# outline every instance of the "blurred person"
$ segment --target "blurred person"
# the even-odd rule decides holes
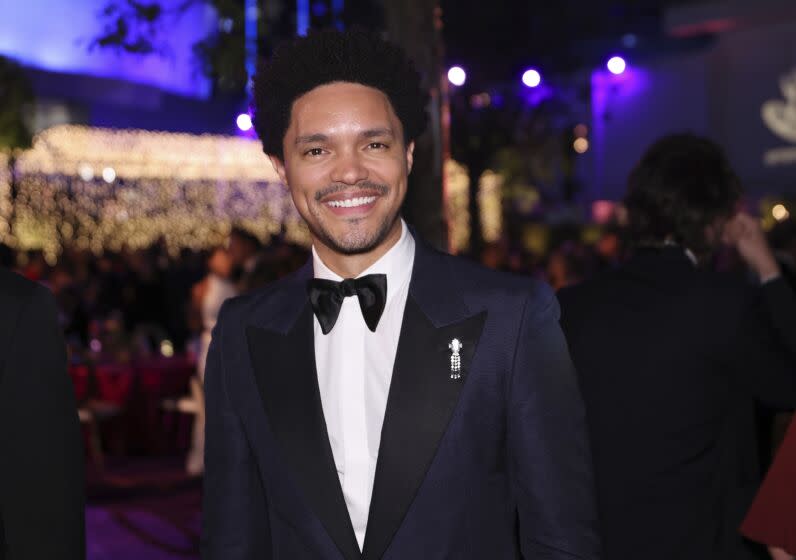
[[[237,279],[237,289],[239,293],[247,293],[263,286],[276,279],[275,271],[268,260],[257,237],[242,228],[232,228],[228,243],[228,250],[234,266]]]
[[[785,325],[796,312],[796,304],[756,219],[734,212],[741,193],[739,182],[720,148],[709,140],[688,134],[666,136],[652,145],[631,172],[626,202],[635,254],[627,263],[559,293],[563,324],[585,400],[596,473],[597,499],[606,558],[659,560],[752,559],[760,552],[742,539],[737,530],[759,482],[754,399],[790,409],[796,405],[796,365],[782,343],[788,335]],[[706,271],[699,265],[722,240],[732,245],[756,276],[757,286],[749,286],[742,278]]]
[[[427,560],[500,558],[595,559],[599,557],[590,462],[582,405],[558,319],[558,306],[550,288],[530,279],[503,274],[432,250],[399,217],[413,160],[414,142],[425,126],[427,95],[420,89],[419,76],[401,50],[364,31],[316,32],[279,48],[255,78],[255,125],[265,149],[312,233],[313,257],[295,274],[223,305],[213,337],[206,368],[207,438],[203,502],[202,552],[204,560],[414,558]]]
[[[600,271],[614,268],[621,264],[625,259],[625,255],[624,230],[619,224],[611,224],[604,228],[594,246],[595,256],[595,268]]]
[[[589,272],[591,261],[587,248],[581,244],[571,241],[562,244],[553,251],[548,258],[545,272],[547,281],[555,291],[581,282],[585,279]]]
[[[774,437],[775,444],[779,443],[775,458],[741,527],[742,534],[755,541],[767,545],[771,556],[775,560],[794,560],[796,556],[796,422],[791,414],[779,414]],[[792,288],[796,290],[796,221],[791,219],[776,224],[769,234],[770,240],[781,267]],[[796,314],[782,316],[783,321],[790,321],[779,325],[779,329],[790,334],[785,341],[792,353],[796,356]],[[784,436],[780,437],[780,422],[790,417],[790,424]]]
[[[44,278],[48,267],[42,251],[29,251],[27,255],[27,259],[22,271],[23,276],[32,281],[37,282]]]
[[[66,351],[53,296],[47,289],[4,268],[0,268],[0,560],[36,559],[77,560],[85,557],[84,472],[82,441],[73,388],[66,368]]]
[[[232,261],[228,251],[223,248],[215,248],[207,259],[208,273],[202,281],[194,286],[192,297],[195,306],[199,308],[202,325],[197,356],[197,377],[203,381],[207,354],[212,337],[212,332],[216,324],[219,312],[224,301],[238,294],[232,279]],[[186,461],[186,469],[189,474],[196,475],[201,474],[204,469],[204,413],[200,410],[195,419],[193,428],[192,443]]]

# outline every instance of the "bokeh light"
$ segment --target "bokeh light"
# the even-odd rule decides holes
[[[246,113],[243,113],[237,116],[236,122],[238,127],[241,131],[246,132],[252,129],[253,125],[252,120],[250,115]]]
[[[531,88],[536,87],[541,83],[541,75],[537,70],[533,69],[528,69],[523,73],[522,77],[522,81],[524,85]]]
[[[458,66],[454,66],[449,69],[448,74],[448,79],[453,85],[458,86],[462,86],[466,81],[466,72],[462,67]]]
[[[609,59],[606,66],[611,73],[615,75],[619,75],[623,73],[626,69],[626,62],[623,58],[618,56],[615,56]]]
[[[772,216],[778,221],[783,221],[789,218],[790,214],[787,208],[782,204],[776,204],[772,209]]]

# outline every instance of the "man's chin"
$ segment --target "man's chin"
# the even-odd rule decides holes
[[[383,239],[360,239],[328,238],[325,244],[331,248],[334,252],[345,255],[359,255],[371,252],[378,248]]]
[[[343,255],[360,255],[369,253],[378,249],[388,238],[391,228],[387,227],[376,231],[362,232],[364,231],[348,232],[337,234],[333,234],[327,231],[315,232],[315,238],[336,253]]]

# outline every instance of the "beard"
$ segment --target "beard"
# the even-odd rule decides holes
[[[305,220],[313,236],[325,245],[337,253],[345,255],[353,255],[367,253],[375,249],[385,241],[398,219],[398,211],[386,214],[375,228],[370,230],[366,229],[367,220],[363,218],[352,218],[347,221],[349,226],[344,234],[336,235],[325,227],[320,207],[309,210],[313,213],[314,220]],[[344,185],[332,185],[319,191],[315,196],[315,200],[319,203],[325,197],[350,188]],[[366,188],[382,196],[386,195],[390,189],[386,185],[369,182],[364,182],[357,186]]]

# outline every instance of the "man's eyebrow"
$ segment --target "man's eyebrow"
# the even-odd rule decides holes
[[[384,136],[395,137],[393,130],[390,128],[375,128],[373,129],[369,129],[362,132],[361,135],[365,138],[383,137]]]
[[[324,142],[328,140],[328,136],[320,133],[313,134],[304,136],[300,136],[295,139],[295,145],[314,143],[319,142]]]

